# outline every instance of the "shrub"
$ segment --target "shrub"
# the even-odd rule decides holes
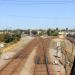
[[[13,41],[13,37],[12,36],[7,34],[6,36],[5,34],[4,41],[6,43],[8,43]]]

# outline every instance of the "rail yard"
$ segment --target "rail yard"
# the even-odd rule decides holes
[[[51,37],[47,36],[49,37],[34,37],[34,39],[33,39],[22,49],[15,55],[11,58],[10,59],[6,59],[6,60],[10,60],[5,66],[0,69],[0,75],[70,75],[71,69],[73,65],[74,57],[74,55],[68,50],[67,49],[66,44],[68,40],[69,42],[72,41],[72,37],[71,39],[69,38],[65,38],[65,40],[63,40],[57,37]],[[66,42],[64,41],[67,40]]]

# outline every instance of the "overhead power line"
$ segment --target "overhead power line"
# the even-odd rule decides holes
[[[19,5],[30,4],[34,5],[38,4],[36,5],[43,4],[71,4],[75,3],[75,1],[21,1],[15,0],[11,1],[11,0],[10,1],[8,0],[4,1],[6,0],[2,0],[1,2],[0,0],[0,4],[15,4]]]
[[[68,0],[64,1],[64,0],[59,1],[61,0],[53,1],[54,0],[50,1],[46,1],[48,0],[44,1],[24,1],[20,0],[22,1],[18,0],[0,0],[0,2],[75,2],[75,0]]]

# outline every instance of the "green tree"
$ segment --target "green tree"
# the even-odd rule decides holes
[[[15,30],[13,36],[13,37],[15,41],[19,41],[21,37],[21,31],[19,30]]]
[[[50,36],[51,34],[51,29],[48,29],[47,31],[47,35]]]
[[[58,35],[58,31],[54,30],[52,31],[51,32],[51,36],[57,36]]]
[[[4,36],[4,41],[5,43],[9,43],[13,41],[13,37],[11,35],[7,34]]]
[[[57,36],[58,35],[58,31],[57,30],[53,30],[49,29],[47,31],[47,35],[50,36]]]
[[[31,32],[33,35],[37,35],[38,34],[36,30],[32,30]]]

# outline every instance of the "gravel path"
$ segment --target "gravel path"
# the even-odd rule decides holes
[[[63,64],[62,66],[56,57],[55,58],[56,52],[56,51],[55,47],[56,49],[55,45],[57,41],[60,41],[60,39],[55,39],[51,41],[51,43],[52,47],[50,47],[49,52],[49,58],[51,63],[50,67],[51,65],[51,74],[54,75],[60,75],[61,72],[61,75],[65,75],[65,70],[63,66]],[[55,60],[58,64],[58,65],[55,64]]]

